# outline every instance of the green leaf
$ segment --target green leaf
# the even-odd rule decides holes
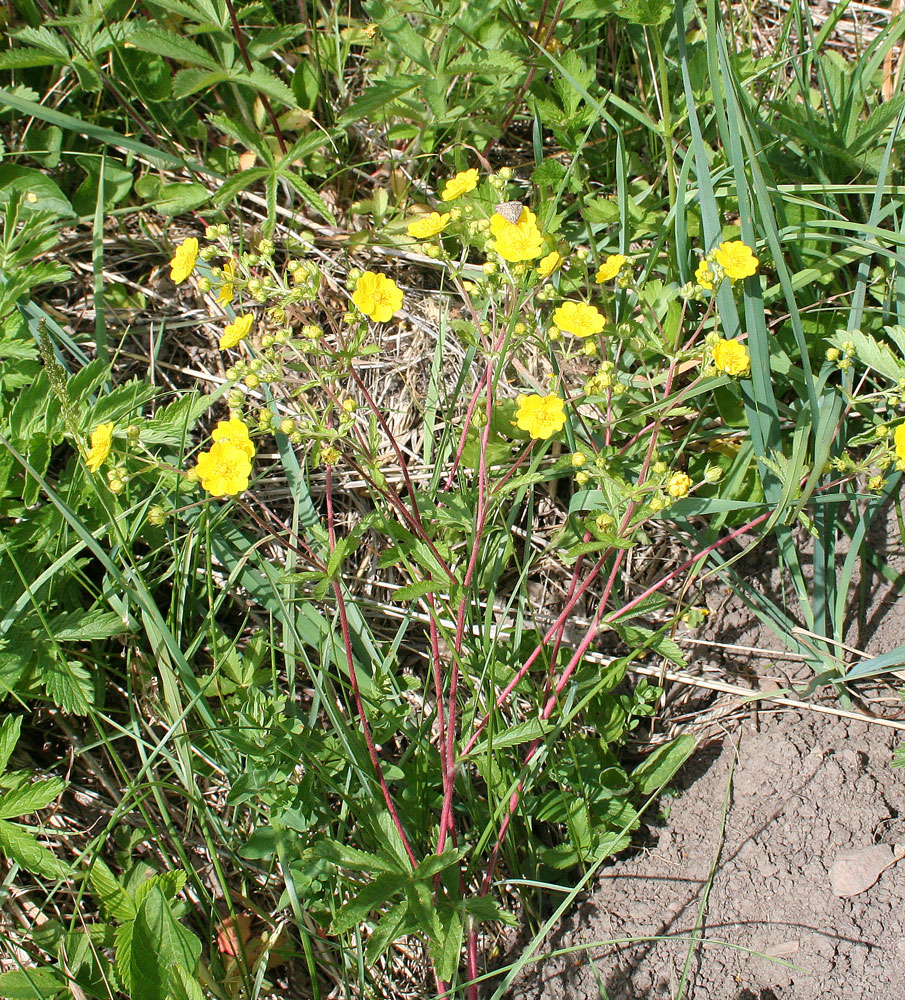
[[[184,182],[162,185],[154,204],[154,208],[162,215],[171,217],[189,212],[205,204],[210,199],[211,194],[205,186],[196,182]]]
[[[79,662],[60,660],[55,657],[50,657],[41,664],[41,680],[48,695],[54,703],[65,711],[74,714],[86,714],[93,705],[95,698],[94,686],[90,674]]]
[[[386,905],[395,895],[409,884],[409,876],[395,873],[386,873],[369,882],[356,897],[344,905],[334,917],[331,931],[336,934],[343,934],[367,918],[372,911]]]
[[[212,70],[193,68],[188,68],[179,71],[173,79],[173,98],[177,100],[183,99],[199,91],[207,90],[228,79],[229,75],[226,71],[218,69]]]
[[[841,331],[831,338],[832,343],[841,350],[845,342],[850,341],[854,346],[858,360],[887,378],[891,381],[896,382],[905,377],[905,361],[897,357],[887,344],[879,342],[873,337],[858,330]]]
[[[380,82],[370,87],[343,112],[337,123],[341,129],[354,123],[374,117],[378,112],[404,94],[418,87],[422,81],[420,77],[403,75],[390,80]]]
[[[131,994],[132,990],[132,965],[131,961],[134,924],[134,919],[122,923],[116,930],[114,940],[116,967],[124,992]]]
[[[673,8],[672,0],[623,0],[617,6],[615,12],[621,17],[634,24],[649,26],[657,26],[667,22]]]
[[[669,781],[693,752],[697,744],[696,736],[689,734],[684,734],[654,751],[632,772],[631,777],[641,794],[646,795],[654,793]]]
[[[445,909],[440,912],[441,925],[443,925],[443,936],[441,946],[437,949],[431,949],[436,965],[437,976],[442,980],[451,980],[457,970],[459,963],[464,932],[464,925],[460,914],[456,909]]]
[[[137,909],[132,899],[126,891],[120,884],[108,866],[97,857],[88,870],[88,877],[95,897],[101,905],[104,912],[114,919],[121,922],[134,919]]]
[[[65,782],[58,778],[50,778],[28,784],[0,796],[0,819],[7,819],[32,813],[47,806],[51,802],[59,796],[65,787]]]
[[[237,72],[231,72],[230,77],[235,83],[247,85],[260,92],[281,102],[290,108],[294,109],[298,106],[292,90],[269,69],[260,63],[254,63],[252,73],[244,70]]]
[[[141,425],[140,439],[143,444],[160,444],[183,445],[198,420],[217,400],[223,389],[212,394],[202,394],[195,391],[189,392],[156,411],[153,417]]]
[[[395,863],[381,856],[362,851],[347,844],[334,841],[320,841],[312,845],[311,851],[316,856],[343,868],[370,873],[377,871],[398,873],[400,869]]]
[[[63,879],[71,874],[70,867],[58,859],[50,850],[39,843],[33,834],[25,829],[0,819],[0,851],[8,858],[30,873],[53,879]]]
[[[166,872],[155,874],[139,885],[134,894],[135,907],[139,907],[152,890],[161,891],[166,900],[172,900],[185,884],[187,877],[186,872],[181,869],[174,869]]]
[[[438,873],[456,863],[462,855],[462,850],[455,848],[451,848],[438,855],[430,855],[421,861],[412,875],[412,879],[430,880]]]
[[[288,182],[301,196],[305,201],[331,223],[336,224],[335,216],[317,192],[292,170],[281,171],[280,176]]]
[[[6,206],[14,195],[20,195],[22,207],[30,211],[43,211],[58,216],[74,216],[75,213],[69,200],[54,181],[37,169],[9,164],[0,164],[0,206]]]
[[[0,726],[0,773],[5,771],[20,734],[22,721],[22,716],[8,714]]]
[[[494,734],[492,739],[486,739],[474,747],[468,757],[481,756],[491,750],[495,751],[506,747],[519,745],[536,739],[540,739],[555,728],[553,724],[535,717],[514,725],[503,732]]]
[[[501,50],[486,50],[467,52],[457,58],[446,67],[448,73],[471,73],[479,75],[488,75],[495,78],[507,74],[522,74],[525,70],[525,63],[513,53]]]
[[[204,1000],[204,994],[198,981],[186,969],[181,963],[177,963],[170,971],[170,992],[172,1000]]]
[[[171,970],[178,964],[194,972],[201,953],[201,944],[197,937],[179,923],[173,915],[166,897],[158,886],[153,886],[141,904],[133,925],[130,954],[131,1000],[168,1000]]]
[[[437,590],[441,585],[430,579],[414,582],[390,593],[389,598],[393,603],[414,601],[424,596]]]
[[[134,29],[129,36],[129,41],[138,48],[179,62],[200,66],[210,70],[221,69],[216,60],[203,48],[186,35],[173,33],[161,28],[148,25]]]
[[[58,641],[85,641],[109,638],[130,630],[129,623],[124,623],[121,616],[113,612],[104,611],[100,606],[86,612],[74,612],[56,617],[51,622],[52,632]]]
[[[54,970],[33,968],[0,973],[0,995],[6,1000],[50,1000],[68,989],[66,980]]]

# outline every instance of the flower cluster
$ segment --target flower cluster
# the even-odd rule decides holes
[[[754,255],[753,250],[741,241],[729,241],[720,243],[716,249],[706,255],[698,264],[695,274],[695,282],[699,288],[710,291],[725,277],[734,282],[754,275],[757,271],[760,261]]]

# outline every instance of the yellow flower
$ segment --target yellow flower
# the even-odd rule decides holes
[[[677,472],[670,477],[667,483],[667,492],[674,498],[680,498],[687,495],[692,485],[692,481],[688,475],[683,472]]]
[[[713,348],[713,361],[717,369],[731,376],[736,377],[747,373],[750,367],[750,361],[748,351],[744,345],[733,339],[719,339]]]
[[[232,260],[228,260],[223,267],[223,283],[220,288],[215,302],[224,307],[232,302],[234,297],[234,285],[233,281],[235,274],[235,265]]]
[[[536,223],[536,215],[528,209],[524,207],[517,223],[513,224],[498,213],[494,213],[489,220],[489,230],[495,238],[493,248],[501,257],[510,262],[517,262],[535,259],[541,255],[543,237]]]
[[[595,278],[596,283],[601,284],[611,280],[618,276],[623,267],[627,262],[627,256],[620,254],[608,255],[604,262],[600,265]]]
[[[554,312],[552,319],[557,328],[574,336],[582,338],[600,333],[605,327],[605,318],[596,307],[582,302],[567,301]]]
[[[901,423],[896,429],[894,436],[895,453],[900,460],[905,461],[905,423]]]
[[[251,460],[246,451],[229,442],[221,441],[214,443],[210,450],[199,455],[196,470],[196,475],[204,489],[213,496],[218,497],[238,494],[248,488],[251,471]]]
[[[563,429],[566,421],[563,399],[554,394],[543,396],[536,394],[527,395],[519,394],[518,399],[519,403],[516,414],[518,428],[528,432],[532,438],[546,439]]]
[[[441,214],[436,212],[431,212],[430,214],[414,220],[407,225],[407,233],[411,238],[422,240],[430,239],[443,231],[450,221],[450,213]]]
[[[758,258],[754,257],[752,249],[740,241],[722,242],[714,253],[714,258],[732,281],[744,278],[755,274],[759,263]]]
[[[236,319],[225,327],[224,331],[219,341],[219,348],[223,350],[235,347],[250,333],[253,322],[253,313],[246,313]]]
[[[695,274],[696,283],[702,288],[706,290],[712,290],[715,277],[706,260],[702,259],[698,265]]]
[[[452,201],[471,191],[477,186],[478,178],[478,170],[473,168],[457,174],[446,182],[441,194],[442,201]]]
[[[564,259],[558,252],[553,251],[541,259],[537,266],[537,271],[541,277],[546,277],[561,265]]]
[[[92,432],[90,441],[91,445],[86,461],[87,467],[91,473],[96,473],[106,460],[111,450],[114,426],[113,422],[98,424]]]
[[[378,322],[388,322],[402,306],[403,294],[394,281],[381,274],[367,271],[358,278],[352,300],[362,313]]]
[[[219,421],[211,436],[214,442],[225,443],[244,451],[251,460],[255,454],[255,448],[250,439],[247,425],[241,420],[237,418],[232,418],[227,421]]]
[[[173,257],[170,262],[171,270],[171,280],[178,284],[187,279],[193,272],[198,255],[199,245],[197,238],[188,237],[176,249]]]

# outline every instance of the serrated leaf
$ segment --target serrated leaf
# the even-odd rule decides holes
[[[8,819],[32,813],[47,806],[51,802],[59,796],[65,787],[65,782],[58,778],[51,778],[28,784],[7,793],[0,795],[0,819]]]
[[[478,53],[467,53],[459,57],[447,66],[447,71],[451,73],[468,73],[497,76],[501,73],[512,73],[519,74],[525,72],[525,63],[513,53],[500,50],[483,50]]]
[[[8,714],[0,726],[0,773],[5,771],[12,753],[18,741],[21,729],[22,716]]]
[[[34,835],[25,829],[0,819],[0,852],[24,869],[32,874],[54,879],[66,878],[71,872],[70,867],[57,858],[49,849],[38,842]]]
[[[116,969],[124,992],[131,994],[132,990],[131,962],[132,940],[134,925],[134,920],[128,920],[116,928],[114,939]]]
[[[468,757],[475,757],[486,753],[491,749],[495,751],[506,747],[519,745],[535,739],[540,739],[555,728],[553,724],[535,717],[516,724],[501,733],[494,734],[492,739],[486,739],[474,747]]]
[[[414,582],[390,593],[389,596],[390,601],[395,603],[413,601],[437,590],[441,585],[435,581],[429,579]]]
[[[153,886],[143,900],[133,924],[130,960],[131,994],[133,1000],[166,1000],[169,995],[170,972],[178,964],[194,972],[201,953],[201,944],[198,938],[176,920],[162,891],[158,886]]]
[[[253,69],[250,73],[245,70],[230,73],[230,77],[235,83],[244,84],[281,102],[290,108],[294,109],[298,107],[295,97],[290,87],[282,81],[269,69],[262,64],[253,64]]]
[[[179,71],[173,79],[173,87],[172,94],[174,99],[181,100],[199,91],[207,90],[228,79],[230,74],[220,68],[212,70],[197,68],[187,68]]]
[[[440,918],[443,929],[443,936],[439,948],[432,948],[431,951],[434,958],[437,976],[442,980],[451,980],[454,975],[459,964],[464,933],[464,926],[459,911],[452,909],[441,911]]]
[[[186,969],[181,963],[177,963],[171,970],[169,983],[171,1000],[204,1000],[204,994],[199,983]]]
[[[18,41],[27,43],[36,46],[56,55],[64,62],[69,62],[70,52],[63,38],[57,33],[42,25],[38,27],[25,27],[16,32],[14,36]]]
[[[213,114],[208,116],[208,121],[231,138],[240,145],[255,152],[262,161],[273,166],[273,157],[268,146],[257,133],[248,128],[244,123],[231,119],[221,114]]]
[[[155,874],[139,885],[134,894],[135,907],[139,907],[151,891],[156,890],[161,892],[166,900],[172,900],[185,884],[187,876],[185,871],[181,869],[174,869],[170,871]]]
[[[342,934],[350,930],[365,919],[374,910],[386,904],[401,890],[409,884],[408,876],[394,873],[386,873],[369,882],[356,897],[345,904],[334,917],[331,931],[336,934]]]
[[[106,395],[101,397],[91,410],[85,426],[91,428],[102,422],[124,423],[139,415],[144,406],[157,395],[157,388],[143,381],[135,379],[114,389]]]
[[[130,35],[130,42],[140,49],[169,58],[181,63],[187,63],[213,70],[221,69],[216,60],[201,46],[186,35],[173,33],[161,28],[149,25],[135,28]]]
[[[8,50],[0,54],[0,69],[4,70],[13,69],[21,69],[60,64],[61,60],[59,56],[32,48]]]
[[[223,207],[240,192],[261,180],[272,175],[272,169],[267,167],[254,167],[242,171],[223,183],[214,196],[214,203],[219,207]]]
[[[690,734],[685,734],[658,748],[652,753],[632,772],[631,777],[641,794],[648,795],[655,792],[669,781],[693,752],[697,744],[696,736]]]
[[[156,411],[153,417],[141,426],[140,439],[144,444],[167,444],[178,445],[183,444],[199,418],[216,402],[217,395],[208,395],[192,391]]]
[[[95,859],[88,870],[88,877],[95,897],[106,914],[120,922],[134,919],[137,909],[132,899],[126,891],[120,884],[108,866],[101,859]]]
[[[99,640],[112,637],[129,630],[129,623],[124,623],[120,615],[97,607],[87,612],[74,612],[58,616],[51,621],[51,630],[58,641],[80,641]]]
[[[74,714],[86,714],[94,702],[94,687],[89,673],[80,663],[73,661],[61,661],[55,657],[50,657],[41,664],[41,680],[48,695],[54,703],[65,711]]]
[[[10,971],[0,974],[0,996],[7,1000],[50,1000],[68,989],[66,981],[60,974],[45,967]]]
[[[335,216],[317,192],[293,171],[286,170],[281,172],[280,176],[293,186],[305,201],[331,223],[335,224]]]
[[[368,940],[365,956],[367,961],[371,966],[379,959],[393,942],[413,929],[406,926],[406,919],[408,915],[408,909],[406,903],[398,903],[379,919]]]
[[[341,129],[351,124],[374,117],[376,113],[403,95],[419,86],[422,82],[420,77],[404,75],[391,80],[382,81],[370,87],[343,112],[337,123]]]
[[[378,855],[365,852],[346,844],[333,841],[320,841],[312,845],[311,852],[317,857],[347,869],[371,873],[375,871],[388,872],[400,872],[399,867],[392,861]]]
[[[896,382],[905,377],[905,361],[898,358],[887,344],[879,342],[873,337],[858,330],[839,332],[831,340],[838,348],[842,349],[844,343],[849,341],[854,345],[858,360],[887,378],[892,382]]]

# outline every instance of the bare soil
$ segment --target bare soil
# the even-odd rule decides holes
[[[674,797],[665,798],[634,851],[601,872],[594,886],[545,943],[546,959],[527,969],[509,995],[520,1000],[787,1000],[905,1000],[905,860],[889,867],[870,888],[847,899],[834,894],[829,871],[841,852],[905,842],[905,771],[891,767],[893,749],[905,740],[903,731],[828,715],[762,706],[711,718],[707,738],[678,778]],[[899,586],[871,573],[853,587],[851,640],[874,656],[905,642],[905,603]],[[803,682],[809,668],[780,657],[753,657],[703,646],[696,658],[701,673],[723,670],[726,679],[754,687]],[[721,608],[707,630],[712,638],[737,645],[777,649],[778,643],[733,594],[724,592]],[[892,507],[869,534],[870,544],[897,573],[905,569],[905,558]],[[765,561],[760,580],[781,601],[788,582]],[[889,716],[901,712],[901,701],[888,697],[882,707]],[[559,956],[550,953],[578,946],[578,950]],[[838,701],[824,697],[821,704],[839,707]]]

